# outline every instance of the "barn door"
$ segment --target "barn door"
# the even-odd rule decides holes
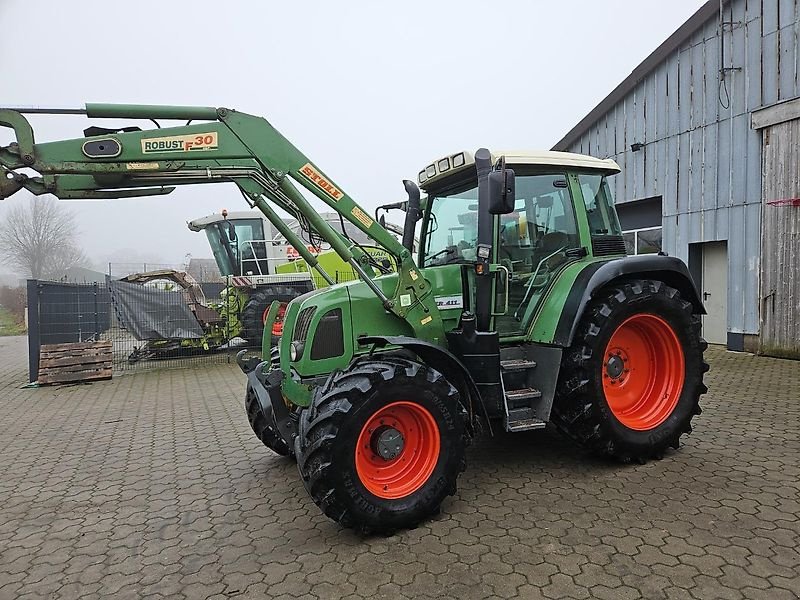
[[[800,119],[794,119],[763,128],[762,205],[761,289],[760,332],[760,352],[768,355],[800,358]]]

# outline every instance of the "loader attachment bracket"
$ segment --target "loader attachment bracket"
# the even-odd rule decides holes
[[[31,165],[35,162],[34,149],[34,136],[32,128],[27,119],[21,114],[15,111],[6,109],[0,109],[0,126],[14,129],[16,141],[16,150],[19,155],[21,160],[24,165]],[[13,143],[8,149],[15,148]]]

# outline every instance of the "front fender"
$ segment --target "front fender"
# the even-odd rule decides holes
[[[475,415],[474,407],[477,403],[481,408],[482,414],[486,419],[487,425],[491,428],[487,412],[478,389],[470,373],[459,359],[449,351],[435,344],[412,337],[402,336],[393,336],[374,335],[358,337],[358,342],[362,345],[368,345],[372,344],[379,347],[390,345],[410,350],[419,356],[423,362],[441,373],[459,390],[462,404],[473,419]]]
[[[652,254],[648,255],[631,256],[600,263],[591,263],[578,275],[568,295],[557,326],[553,342],[557,346],[568,347],[572,344],[574,336],[587,306],[596,296],[600,290],[613,283],[633,279],[648,279],[659,280],[678,290],[683,298],[692,304],[695,314],[706,314],[695,284],[685,263],[680,258]]]

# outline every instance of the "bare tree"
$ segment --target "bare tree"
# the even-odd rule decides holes
[[[76,242],[77,228],[74,215],[56,201],[44,198],[30,198],[22,202],[17,201],[5,210],[0,222],[0,254],[6,258],[7,265],[19,273],[36,279],[57,278],[63,277],[69,267],[87,264],[86,258]]]

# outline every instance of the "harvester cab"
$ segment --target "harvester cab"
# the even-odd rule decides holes
[[[276,239],[277,233],[268,221],[261,218],[261,213],[253,211],[244,211],[230,212],[224,211],[191,221],[187,225],[191,231],[205,233],[221,276],[266,275],[273,274],[278,265],[287,262],[285,247]]]
[[[584,448],[625,461],[658,458],[678,443],[698,411],[705,369],[699,316],[704,310],[684,262],[670,256],[627,256],[608,182],[620,169],[613,161],[556,152],[460,152],[437,159],[419,172],[418,181],[428,196],[422,201],[418,185],[405,181],[407,200],[387,207],[406,211],[401,241],[262,118],[222,108],[116,105],[90,105],[74,111],[94,118],[191,120],[193,124],[154,130],[91,130],[88,138],[38,144],[22,110],[0,110],[0,124],[14,129],[17,142],[0,149],[1,195],[23,188],[64,198],[114,198],[169,193],[176,185],[234,182],[251,208],[257,208],[329,287],[298,296],[286,306],[279,350],[273,354],[265,331],[261,355],[237,357],[247,379],[245,404],[250,425],[261,441],[277,453],[296,457],[304,486],[324,513],[347,527],[387,531],[412,526],[432,514],[456,488],[468,439],[482,428],[515,432],[540,429],[551,423]],[[310,237],[324,241],[359,279],[340,283],[274,209],[288,213]],[[335,230],[294,186],[301,185],[381,250],[383,258],[371,253],[345,230]],[[278,315],[279,302],[272,302],[264,316],[266,330]]]

